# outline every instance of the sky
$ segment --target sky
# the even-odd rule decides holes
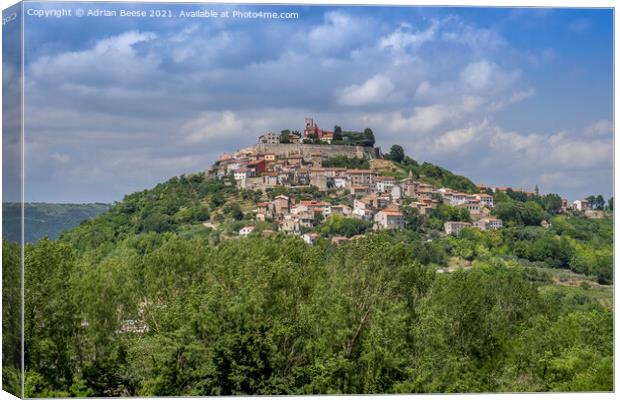
[[[536,184],[543,193],[558,193],[572,201],[592,194],[613,195],[613,15],[610,9],[477,8],[314,6],[251,6],[81,3],[81,9],[134,10],[166,9],[178,16],[180,11],[211,10],[298,12],[299,19],[74,17],[25,17],[25,196],[27,201],[68,202],[110,202],[122,200],[124,195],[151,187],[174,176],[207,169],[221,152],[232,151],[253,144],[265,131],[302,130],[304,117],[313,117],[319,126],[329,129],[338,124],[348,131],[371,127],[383,152],[399,143],[414,160],[432,162],[485,185],[533,189]],[[48,10],[79,7],[68,3],[25,3],[25,9]]]

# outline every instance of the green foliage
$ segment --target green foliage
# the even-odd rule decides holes
[[[21,349],[22,315],[21,273],[22,269],[21,256],[21,246],[17,243],[13,243],[3,240],[2,247],[2,389],[18,397],[22,396],[21,373],[22,368]]]
[[[335,215],[315,220],[324,236],[365,236],[336,246],[323,239],[309,247],[299,238],[280,235],[265,239],[257,232],[272,228],[268,223],[256,224],[256,234],[242,240],[226,240],[249,221],[249,206],[264,196],[256,191],[241,191],[227,181],[209,181],[201,174],[175,178],[152,189],[128,195],[111,210],[64,233],[58,241],[44,239],[25,248],[25,350],[26,395],[31,397],[90,396],[297,395],[302,394],[613,390],[612,313],[609,287],[591,283],[568,287],[552,284],[557,272],[588,275],[604,284],[613,282],[613,224],[610,218],[588,219],[581,216],[552,215],[558,205],[556,196],[528,197],[521,201],[506,194],[496,193],[496,212],[509,227],[488,232],[464,228],[458,238],[438,235],[445,220],[471,220],[467,210],[441,204],[427,217],[405,206],[406,231],[373,234],[370,222]],[[14,281],[19,277],[20,247],[3,241],[3,321],[17,321],[18,306]],[[397,165],[425,179],[461,185],[461,190],[475,190],[467,182],[432,165],[405,158]],[[340,197],[311,188],[275,187],[264,194],[270,200],[281,193],[299,200],[344,201]],[[5,386],[19,385],[19,352],[3,352]],[[201,224],[210,219],[221,224],[215,232]],[[550,227],[539,226],[543,218],[550,219]],[[20,339],[8,336],[4,344]],[[454,264],[469,268],[455,270]]]
[[[408,156],[404,156],[401,162],[397,162],[392,158],[391,151],[388,158],[394,162],[407,173],[411,172],[416,179],[425,182],[430,183],[437,187],[447,187],[470,193],[478,193],[478,187],[470,180],[463,176],[455,174],[448,170],[430,163],[426,162],[420,165],[417,161]],[[400,159],[400,151],[398,148],[395,155]]]
[[[390,148],[389,159],[398,163],[400,163],[404,160],[405,156],[405,153],[403,148],[399,145],[395,144]]]
[[[600,195],[593,195],[589,196],[586,198],[590,203],[593,209],[598,210],[603,210],[605,207],[606,202],[603,196],[599,194]]]
[[[375,144],[375,137],[373,132],[370,128],[366,128],[363,132],[355,131],[342,131],[340,128],[340,135],[335,134],[332,144],[342,145],[343,144],[357,146],[373,147]]]
[[[117,203],[107,212],[93,219],[82,222],[78,227],[64,232],[60,237],[61,241],[68,243],[80,250],[87,250],[94,249],[105,243],[116,244],[129,235],[148,232],[178,232],[188,224],[198,223],[208,219],[212,211],[222,207],[230,197],[238,194],[236,187],[219,180],[206,180],[204,174],[195,174],[186,176],[175,177],[151,189],[125,196],[122,202]],[[228,210],[230,215],[235,219],[240,217],[238,208],[231,204]]]
[[[322,161],[322,166],[325,167],[346,168],[351,169],[368,169],[369,165],[368,160],[364,158],[356,158],[358,157],[351,158],[344,156],[335,156]]]
[[[279,138],[280,143],[286,144],[291,143],[290,138],[290,134],[291,134],[290,130],[286,129],[284,130],[282,130],[280,135]]]
[[[492,214],[503,220],[504,224],[508,226],[539,225],[542,221],[544,217],[544,211],[540,205],[533,201],[519,202],[521,201],[509,201],[511,200],[498,202],[493,209]]]
[[[431,216],[440,220],[442,224],[448,221],[471,221],[470,212],[466,209],[457,207],[442,203],[432,210]]]
[[[339,215],[332,215],[324,222],[320,232],[325,236],[343,236],[350,237],[362,234],[368,231],[372,228],[372,222],[354,218],[346,218]]]

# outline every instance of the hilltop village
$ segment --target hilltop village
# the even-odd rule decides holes
[[[272,200],[257,202],[254,214],[256,221],[273,223],[277,230],[286,234],[302,236],[305,242],[311,244],[321,235],[316,230],[322,222],[335,215],[369,222],[374,230],[401,230],[405,228],[406,211],[428,216],[441,203],[466,211],[467,220],[446,221],[442,228],[446,235],[458,235],[463,227],[473,227],[483,231],[503,228],[503,221],[491,215],[494,205],[494,192],[519,192],[528,196],[539,195],[538,187],[533,191],[503,187],[489,187],[477,185],[477,192],[466,193],[450,187],[439,187],[416,180],[410,170],[407,176],[399,178],[392,164],[374,144],[374,134],[368,128],[361,132],[343,132],[337,125],[333,132],[322,129],[310,118],[305,118],[303,132],[285,130],[278,134],[269,132],[259,136],[257,144],[234,152],[221,154],[218,160],[208,172],[210,179],[224,179],[230,176],[240,189],[265,192],[280,187],[291,189],[316,188],[320,193],[331,194],[330,201],[302,200],[281,193]],[[563,198],[561,211],[575,210],[582,212],[592,212],[589,200],[578,200],[571,204]],[[251,234],[256,226],[247,224],[237,233],[242,237]],[[351,238],[334,236],[332,242],[351,240]],[[274,234],[274,230],[264,229],[262,235]],[[353,167],[364,164],[365,168]]]

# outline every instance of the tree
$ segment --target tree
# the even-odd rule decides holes
[[[290,143],[290,134],[291,134],[290,130],[286,129],[284,130],[282,130],[280,136],[280,143],[282,143],[286,144]]]
[[[399,163],[403,161],[405,157],[405,153],[403,147],[399,145],[396,144],[391,147],[389,155],[389,159],[391,160]]]
[[[562,200],[560,196],[556,194],[548,194],[543,196],[541,200],[542,205],[545,211],[552,213],[557,213],[561,210],[562,204]]]
[[[597,194],[595,201],[596,209],[599,210],[603,210],[605,206],[605,201],[603,196],[599,194],[598,196]]]
[[[372,222],[354,218],[346,218],[339,215],[332,215],[324,222],[321,231],[322,234],[330,236],[341,236],[350,237],[364,233],[372,228]]]
[[[333,140],[336,141],[342,141],[343,139],[342,133],[342,129],[340,126],[336,125],[334,128],[334,133]]]
[[[608,209],[611,211],[613,211],[613,207],[614,197],[610,197],[608,200]]]
[[[402,211],[404,215],[405,223],[405,228],[410,229],[416,231],[421,227],[424,221],[424,217],[419,214],[418,210],[409,206],[405,206]]]
[[[375,137],[373,132],[372,129],[368,128],[365,128],[364,131],[364,137],[365,143],[364,145],[368,147],[373,147],[375,144]]]

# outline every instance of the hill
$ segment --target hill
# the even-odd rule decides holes
[[[299,159],[285,175],[299,179],[251,190],[237,170],[219,176],[213,171],[175,177],[148,190],[128,195],[105,212],[63,232],[58,240],[42,240],[26,247],[25,347],[29,352],[25,364],[27,397],[116,396],[174,396],[250,394],[405,393],[525,391],[610,391],[613,387],[613,308],[611,284],[613,277],[612,218],[590,219],[574,211],[559,212],[546,196],[497,193],[490,195],[496,207],[505,223],[501,229],[477,229],[468,210],[450,203],[454,198],[479,194],[458,192],[472,181],[441,168],[411,160],[315,159],[332,167],[315,166]],[[338,212],[384,198],[392,202],[387,216],[399,215],[403,223],[385,230],[380,221]],[[349,173],[356,185],[321,187],[303,181],[303,169],[324,176],[317,183],[327,183],[328,174]],[[354,194],[355,187],[371,179],[377,184],[410,189],[415,198],[399,195],[399,190]],[[5,271],[19,272],[18,247],[3,242]],[[444,234],[445,221],[469,223],[456,235]],[[266,171],[261,180],[280,176]],[[7,345],[20,340],[7,334]],[[249,158],[247,164],[266,167]]]
[[[46,236],[52,239],[57,239],[63,231],[77,226],[84,221],[95,217],[105,212],[109,209],[109,205],[100,203],[78,204],[34,203],[26,203],[24,209],[25,233],[25,241],[28,243],[33,243]],[[21,208],[19,203],[3,203],[3,238],[12,241],[21,241],[21,227],[20,223],[21,213]]]

